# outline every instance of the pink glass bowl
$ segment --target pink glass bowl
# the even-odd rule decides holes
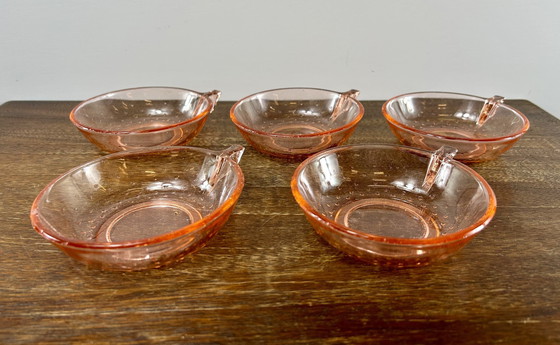
[[[139,270],[164,266],[178,262],[186,255],[202,247],[226,222],[243,188],[244,178],[238,163],[244,149],[237,144],[222,152],[190,147],[163,147],[133,150],[111,154],[73,169],[53,181],[42,190],[33,203],[30,216],[33,226],[38,233],[72,258],[92,266],[109,270]]]
[[[497,96],[487,99],[480,97],[456,93],[436,92],[419,92],[397,96],[387,101],[382,108],[382,112],[392,131],[402,144],[430,150],[434,150],[444,145],[454,147],[458,150],[455,159],[465,162],[480,162],[494,159],[512,147],[529,128],[529,121],[521,112],[503,103],[503,98]]]
[[[112,152],[157,146],[167,146],[184,145],[191,141],[202,129],[208,115],[212,112],[221,92],[216,90],[206,93],[200,93],[195,91],[177,88],[163,87],[143,87],[114,91],[91,98],[77,105],[70,113],[70,120],[87,139],[104,151]]]
[[[233,105],[230,112],[231,119],[248,143],[262,153],[283,158],[296,158],[305,157],[330,147],[339,145],[348,139],[363,116],[364,110],[362,105],[356,98],[359,92],[355,89],[344,93],[314,88],[286,88],[265,91],[251,95],[242,99]]]
[[[395,267],[421,266],[446,258],[459,250],[489,223],[496,211],[496,201],[494,193],[486,181],[472,169],[452,158],[455,149],[442,148],[434,153],[410,147],[387,145],[349,145],[329,149],[310,157],[300,164],[293,176],[291,183],[293,195],[317,233],[334,247],[354,257],[372,264]]]

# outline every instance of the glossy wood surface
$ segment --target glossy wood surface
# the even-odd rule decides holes
[[[175,267],[131,273],[102,272],[73,261],[37,234],[30,225],[29,209],[34,198],[47,183],[70,168],[103,155],[72,126],[67,115],[76,102],[8,102],[0,107],[0,321],[0,344],[131,344],[164,343],[215,344],[350,344],[373,343],[424,344],[560,344],[560,121],[528,101],[514,100],[506,102],[524,112],[532,123],[529,131],[512,149],[495,161],[472,165],[491,185],[498,199],[498,212],[489,226],[456,255],[445,261],[428,267],[389,270],[371,266],[342,255],[317,236],[294,201],[288,184],[298,162],[266,157],[248,147],[240,163],[246,178],[245,189],[229,222],[208,245]],[[233,144],[246,144],[227,116],[232,102],[220,102],[193,145],[221,149]],[[382,101],[364,101],[366,114],[348,143],[397,143],[380,113]]]

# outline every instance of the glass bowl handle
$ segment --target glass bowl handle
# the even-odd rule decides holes
[[[340,94],[334,107],[331,115],[330,118],[331,121],[335,121],[338,116],[343,113],[347,111],[350,104],[348,102],[350,98],[355,99],[356,99],[360,92],[361,91],[354,89],[352,89],[347,91]]]

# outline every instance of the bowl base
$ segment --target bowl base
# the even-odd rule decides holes
[[[464,139],[471,139],[478,138],[478,136],[475,130],[465,130],[445,128],[423,128],[424,131],[431,133],[435,135],[452,137]]]
[[[358,230],[368,234],[386,237],[403,238],[430,238],[439,236],[441,227],[434,215],[413,205],[397,200],[381,198],[368,198],[354,201],[340,208],[335,215],[335,222],[342,224],[349,228]]]
[[[101,226],[96,236],[96,240],[100,242],[118,242],[133,241],[158,236],[186,226],[201,219],[202,217],[199,211],[191,205],[182,201],[166,199],[152,200],[132,205],[118,211],[105,221]]]
[[[306,153],[319,151],[330,146],[331,140],[329,136],[319,136],[306,138],[305,140],[295,140],[291,137],[274,136],[271,140],[270,145],[273,149],[281,151],[288,151],[293,154],[306,154]],[[324,132],[324,129],[314,124],[304,123],[286,123],[268,129],[272,134],[287,135],[309,135]]]
[[[269,129],[270,132],[274,134],[299,135],[305,135],[324,132],[326,130],[316,125],[305,123],[287,123],[289,124],[283,123],[285,124],[278,125]]]

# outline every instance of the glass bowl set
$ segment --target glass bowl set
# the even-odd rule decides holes
[[[524,114],[504,103],[503,97],[484,98],[456,93],[423,92],[400,95],[385,102],[381,110],[391,131],[404,146],[381,144],[343,145],[364,117],[364,106],[357,100],[358,90],[342,92],[311,88],[285,88],[260,92],[241,99],[230,110],[230,120],[246,141],[263,155],[302,160],[291,178],[292,193],[312,227],[330,245],[351,256],[369,263],[386,267],[407,267],[420,266],[441,260],[457,252],[490,222],[496,211],[496,198],[489,184],[465,163],[492,161],[513,146],[530,127]],[[72,169],[50,183],[39,194],[31,207],[31,222],[36,231],[71,257],[92,266],[110,270],[139,270],[171,265],[205,245],[227,221],[243,189],[244,177],[239,164],[244,148],[237,145],[218,151],[186,146],[202,129],[207,117],[212,113],[220,95],[216,90],[205,93],[171,87],[145,87],[110,92],[82,102],[71,111],[69,119],[88,140],[110,154]]]

